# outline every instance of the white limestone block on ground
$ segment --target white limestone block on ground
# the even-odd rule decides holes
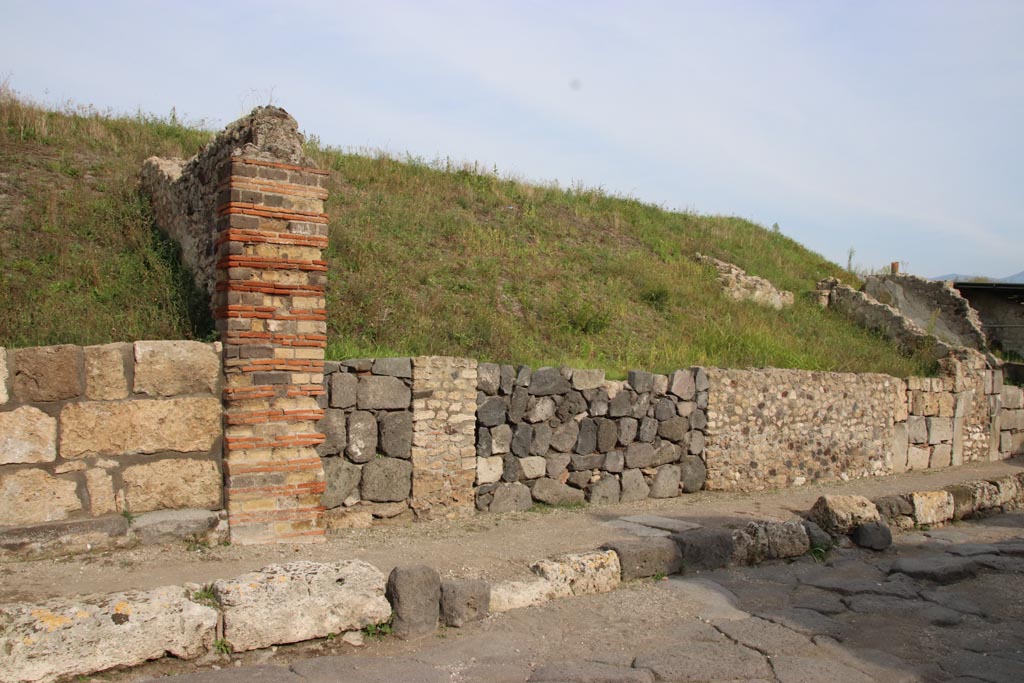
[[[385,575],[366,562],[354,560],[325,564],[303,561],[274,565],[227,580],[214,582],[214,591],[223,609],[224,636],[236,652],[325,637],[329,634],[361,629],[366,626],[386,621],[392,610],[385,596]]]
[[[615,589],[620,582],[621,570],[618,554],[611,550],[566,555],[553,559],[540,560],[531,565],[531,570],[552,584],[557,597],[566,597],[572,595],[609,592]]]
[[[0,605],[0,683],[45,683],[72,676],[89,674],[115,667],[136,665],[168,655],[188,659],[204,654],[213,643],[218,616],[213,608],[191,601],[184,588],[171,586],[148,590],[78,597],[73,599],[59,598],[33,604],[23,603]]]

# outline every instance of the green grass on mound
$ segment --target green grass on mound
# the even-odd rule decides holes
[[[816,306],[807,295],[817,280],[832,274],[853,284],[855,277],[781,234],[737,218],[681,213],[588,189],[526,184],[468,167],[345,153],[312,143],[308,153],[332,173],[327,211],[331,217],[328,357],[440,354],[535,365],[559,364],[605,368],[615,377],[632,367],[661,371],[692,365],[797,367],[809,369],[884,372],[899,376],[931,372],[928,358],[901,356],[891,344]],[[137,190],[139,165],[147,156],[191,156],[212,136],[210,132],[152,116],[114,117],[87,110],[47,111],[0,92],[0,345],[88,344],[149,338],[209,338],[212,328],[206,305],[177,261],[174,247],[153,228],[149,207]],[[797,294],[796,306],[781,312],[727,299],[720,293],[712,270],[693,261],[695,250],[724,259]]]

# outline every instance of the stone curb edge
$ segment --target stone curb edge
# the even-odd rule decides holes
[[[193,585],[0,605],[0,651],[5,653],[0,683],[47,683],[112,668],[128,667],[168,655],[188,659],[223,651],[244,651],[343,634],[344,641],[359,645],[363,629],[370,633],[390,632],[401,638],[417,638],[434,632],[440,623],[455,627],[498,613],[573,596],[613,591],[623,582],[735,565],[755,565],[766,560],[795,558],[819,548],[826,549],[847,534],[857,543],[860,529],[873,525],[900,531],[933,526],[962,519],[1024,509],[1024,473],[992,479],[963,482],[938,491],[917,491],[870,500],[857,496],[821,496],[804,519],[752,521],[739,530],[695,528],[665,536],[614,540],[596,550],[539,560],[529,566],[537,578],[526,581],[489,582],[454,578],[442,580],[436,570],[422,565],[396,567],[387,579],[377,568],[358,560],[326,564],[301,561],[268,567],[207,586]]]

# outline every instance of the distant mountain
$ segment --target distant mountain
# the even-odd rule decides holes
[[[1024,270],[1015,274],[1002,279],[1001,282],[1012,283],[1024,283]]]
[[[1024,271],[1000,279],[996,279],[973,275],[969,275],[953,273],[929,278],[930,280],[943,281],[949,280],[962,282],[964,281],[979,280],[1000,283],[1007,283],[1024,284]]]

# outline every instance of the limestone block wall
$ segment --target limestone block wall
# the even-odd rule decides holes
[[[996,375],[993,379],[992,390],[999,389],[999,412],[993,431],[994,450],[999,454],[995,457],[1002,459],[1024,454],[1024,390],[1020,387],[1012,385],[1002,385],[1000,376]]]
[[[221,345],[184,341],[144,341],[84,347],[69,345],[0,350],[0,527],[5,529],[124,513],[135,515],[158,510],[196,509],[217,510],[222,508],[222,472]]]
[[[906,384],[902,380],[879,374],[832,373],[774,369],[742,370],[712,368],[707,370],[710,387],[708,395],[706,461],[708,472],[707,488],[717,490],[746,491],[797,486],[814,480],[843,479],[891,473],[893,454],[906,450],[906,436],[895,425],[906,420]]]
[[[529,508],[534,502],[554,504],[578,502],[610,503],[672,497],[702,488],[705,477],[704,452],[708,378],[703,368],[682,369],[669,376],[631,370],[627,382],[605,381],[604,371],[546,367],[535,369],[485,363],[478,367],[476,462],[476,505],[479,510],[504,511]]]
[[[325,416],[317,425],[326,438],[318,448],[325,474],[326,490],[322,497],[327,529],[363,528],[375,523],[395,523],[440,516],[452,516],[473,510],[473,482],[476,471],[474,437],[476,385],[476,360],[441,357],[358,359],[325,363]]]

